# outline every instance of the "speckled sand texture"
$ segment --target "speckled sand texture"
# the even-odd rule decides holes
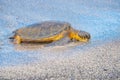
[[[0,68],[0,79],[2,80],[6,79],[15,80],[51,80],[120,80],[120,41],[113,41],[115,42],[110,42],[103,44],[99,46],[88,47],[88,50],[81,53],[82,52],[78,52],[79,54],[72,56],[74,57],[69,57],[65,59],[61,59],[48,61],[39,63],[39,62],[34,64],[24,65],[15,66],[3,67]]]
[[[0,80],[120,80],[120,0],[0,0]],[[44,48],[43,45],[35,44],[28,44],[16,45],[11,42],[8,38],[14,34],[11,33],[17,29],[36,23],[39,23],[43,21],[50,21],[48,20],[58,21],[62,21],[69,22],[74,29],[81,30],[88,32],[91,34],[91,38],[90,42],[83,44],[77,44],[71,43],[64,46],[59,41],[51,44]],[[62,40],[65,45],[67,40],[63,39],[64,40]],[[51,46],[51,45],[55,45],[56,46]]]

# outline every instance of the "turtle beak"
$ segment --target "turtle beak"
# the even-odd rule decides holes
[[[85,37],[85,38],[90,39],[90,34],[86,34]]]

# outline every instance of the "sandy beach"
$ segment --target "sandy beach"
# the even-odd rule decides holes
[[[9,79],[12,80],[48,80],[120,80],[120,41],[113,41],[111,42],[110,42],[103,44],[99,46],[91,46],[86,48],[85,51],[78,52],[77,54],[71,57],[66,58],[62,59],[59,59],[51,60],[43,62],[38,62],[33,64],[14,66],[4,67],[0,68],[0,79],[3,80]]]
[[[120,0],[0,0],[0,80],[120,80]],[[14,34],[12,32],[18,29],[35,23],[39,23],[43,21],[52,21],[50,20],[57,21],[64,21],[70,23],[73,28],[78,30],[82,30],[87,32],[90,33],[91,37],[90,41],[86,43],[77,42],[73,42],[66,44],[66,43],[68,39],[62,39],[60,43],[60,41],[53,43],[52,43],[45,47],[41,44],[24,44],[16,45],[18,44],[13,44],[8,38]]]

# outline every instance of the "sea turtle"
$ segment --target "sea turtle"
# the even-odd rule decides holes
[[[74,40],[83,42],[87,42],[90,38],[90,34],[84,31],[79,31],[72,28],[70,24],[66,22],[61,22],[49,21],[46,21],[39,23],[27,26],[28,27],[25,27],[18,29],[15,31],[14,32],[13,38],[12,36],[10,39],[13,39],[14,42],[18,44],[20,44],[22,42],[35,42],[46,43],[56,41],[61,39],[67,36],[71,39],[69,40]]]

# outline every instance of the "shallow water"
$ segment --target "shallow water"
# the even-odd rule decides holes
[[[81,51],[81,52],[86,50],[90,47],[99,46],[97,45],[103,44],[106,42],[114,40],[119,40],[120,38],[119,33],[120,35],[120,1],[118,0],[99,0],[101,1],[95,0],[59,0],[61,1],[55,0],[27,0],[18,0],[20,1],[14,0],[0,0],[0,66],[8,66],[15,65],[28,64],[33,63],[38,61],[45,62],[45,61],[61,59],[74,56],[75,55],[77,55],[77,52]],[[45,47],[45,48],[40,45],[28,44],[16,45],[12,44],[10,40],[8,38],[12,35],[12,31],[13,31],[24,26],[43,21],[47,20],[66,21],[70,23],[75,29],[82,30],[89,32],[91,34],[91,38],[90,42],[86,43],[72,43],[62,46],[53,46]]]

